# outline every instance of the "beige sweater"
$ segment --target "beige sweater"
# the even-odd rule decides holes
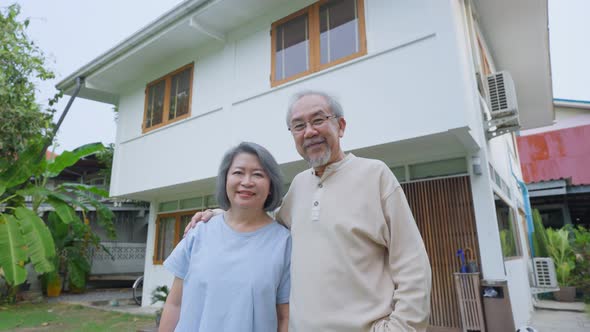
[[[304,171],[295,177],[276,217],[291,228],[293,245],[292,253],[289,332],[426,331],[430,310],[431,270],[423,242],[401,187],[388,167],[382,161],[360,158],[349,154],[344,160],[328,166],[320,179],[312,170]]]

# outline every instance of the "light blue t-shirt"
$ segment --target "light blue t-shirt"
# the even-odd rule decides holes
[[[183,280],[182,302],[179,320],[175,331],[216,332],[277,332],[277,319],[276,304],[289,303],[290,277],[291,238],[287,229],[275,221],[255,231],[245,233],[237,232],[228,226],[221,214],[206,223],[200,222],[177,246],[164,263],[165,268]]]

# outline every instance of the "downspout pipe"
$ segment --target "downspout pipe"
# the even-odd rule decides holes
[[[531,261],[532,265],[533,273],[535,273],[535,267],[533,259],[535,257],[535,253],[533,243],[533,238],[534,226],[532,218],[532,211],[530,203],[530,198],[529,194],[528,189],[525,183],[517,177],[513,170],[512,166],[512,162],[509,162],[510,167],[510,171],[520,188],[523,196],[525,212],[525,218],[527,222],[527,231],[529,246],[531,254]],[[533,281],[536,287],[536,278],[533,278]]]
[[[76,78],[76,86],[68,102],[48,140],[42,150],[41,154],[41,158],[43,158],[48,148],[52,143],[56,135],[70,108],[85,82],[85,78],[81,76]]]

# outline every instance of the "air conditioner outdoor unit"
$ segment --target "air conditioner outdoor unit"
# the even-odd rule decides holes
[[[553,262],[552,258],[542,257],[533,258],[534,267],[536,284],[536,288],[557,288],[558,286],[556,275],[554,262]]]
[[[516,93],[513,80],[509,72],[505,71],[501,71],[486,76],[486,88],[488,96],[487,101],[490,112],[493,119],[517,114],[518,112]]]

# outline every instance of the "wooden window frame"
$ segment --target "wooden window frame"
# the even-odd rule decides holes
[[[174,248],[179,243],[182,238],[181,232],[184,231],[180,229],[181,217],[188,215],[192,215],[201,210],[186,210],[184,211],[158,214],[156,220],[155,224],[156,226],[154,242],[154,251],[152,259],[153,259],[153,265],[162,265],[166,258],[158,259],[156,254],[160,251],[159,244],[159,224],[163,218],[175,218],[174,237]]]
[[[285,83],[340,64],[362,56],[367,54],[366,37],[364,6],[364,0],[357,0],[357,10],[359,38],[359,51],[357,52],[325,64],[321,64],[321,60],[319,12],[320,6],[332,0],[321,0],[315,3],[272,23],[271,28],[271,87],[275,87]],[[306,71],[278,80],[275,79],[276,55],[276,46],[277,38],[276,31],[278,26],[306,14],[308,15],[309,47],[309,67]]]
[[[144,112],[142,124],[142,133],[148,132],[175,122],[186,118],[190,117],[191,113],[194,67],[194,62],[191,62],[153,81],[149,82],[146,86],[144,94],[145,94],[144,101]],[[190,68],[190,72],[188,108],[187,114],[178,116],[171,120],[168,119],[169,115],[171,86],[171,81],[173,76],[189,68]],[[162,122],[156,125],[153,125],[148,128],[146,124],[148,105],[148,92],[151,87],[163,81],[165,81],[163,112],[162,117]]]

